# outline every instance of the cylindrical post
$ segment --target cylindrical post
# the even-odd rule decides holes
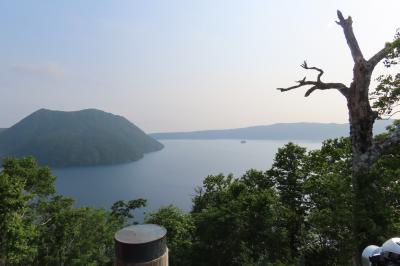
[[[140,225],[133,225],[122,229],[115,234],[115,238],[116,266],[168,266],[168,250],[166,244],[166,234],[167,232],[165,228],[154,224],[142,224]]]

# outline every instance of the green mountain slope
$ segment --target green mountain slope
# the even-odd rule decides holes
[[[0,156],[12,155],[18,157],[32,155],[42,164],[58,167],[100,165],[124,163],[137,160],[143,157],[144,153],[156,151],[163,148],[162,144],[147,135],[140,129],[123,117],[115,115],[94,109],[90,109],[71,112],[55,111],[40,109],[22,120],[13,126],[1,132],[0,137]]]

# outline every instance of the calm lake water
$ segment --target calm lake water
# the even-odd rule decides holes
[[[238,177],[247,170],[252,168],[264,171],[270,167],[274,156],[278,148],[283,146],[288,141],[251,140],[242,145],[239,140],[167,140],[161,142],[166,146],[163,150],[145,155],[144,159],[131,163],[112,166],[106,166],[53,169],[53,174],[57,176],[56,186],[58,193],[72,197],[76,200],[77,206],[92,206],[108,208],[117,200],[126,200],[138,198],[145,198],[149,201],[145,211],[150,211],[169,204],[173,204],[184,210],[190,210],[192,197],[196,186],[200,186],[204,177],[211,174],[227,174],[232,173]],[[321,142],[294,142],[300,145],[311,149],[320,148]]]

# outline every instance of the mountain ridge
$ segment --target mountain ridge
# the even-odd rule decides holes
[[[59,111],[44,109],[39,109],[26,117],[11,127],[0,132],[0,158],[9,155],[19,157],[32,155],[42,164],[58,167],[104,165],[130,162],[142,158],[144,154],[162,149],[163,145],[149,136],[139,128],[122,116],[112,114],[96,109],[87,109],[76,111]]]
[[[284,140],[316,140],[320,141],[325,139],[345,136],[349,135],[349,123],[328,123],[306,122],[299,122],[297,123],[279,123],[268,125],[260,125],[240,128],[196,131],[182,132],[166,132],[154,133],[148,134],[156,139],[209,139],[249,139]],[[393,120],[379,120],[375,123],[374,130],[375,134],[381,133],[385,131],[386,126],[392,124]]]

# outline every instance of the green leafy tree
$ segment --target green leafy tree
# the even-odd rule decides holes
[[[351,259],[353,243],[351,240],[352,204],[351,169],[351,149],[350,142],[348,138],[337,139],[324,141],[321,148],[310,152],[307,158],[305,169],[309,174],[307,179],[304,184],[304,192],[307,197],[307,204],[309,209],[307,215],[308,226],[307,235],[307,240],[304,247],[305,258],[308,265],[349,265]]]
[[[145,220],[146,223],[157,224],[163,226],[167,229],[167,237],[169,252],[169,261],[170,265],[192,265],[192,241],[194,226],[191,215],[183,212],[179,209],[172,205],[170,205],[165,207],[161,207],[158,211],[148,214]]]
[[[390,51],[383,62],[386,68],[393,70],[386,74],[379,75],[377,79],[378,85],[370,94],[370,98],[373,102],[372,106],[378,113],[380,118],[389,118],[395,114],[399,112],[400,90],[400,75],[399,71],[398,66],[400,55],[399,43],[400,41],[400,29],[398,29],[393,42],[388,44]],[[395,131],[395,128],[392,129]]]
[[[9,158],[3,159],[3,168],[0,174],[0,265],[113,265],[114,245],[113,237],[116,231],[125,226],[128,220],[133,218],[132,211],[145,205],[146,201],[142,199],[115,202],[111,211],[89,207],[75,208],[73,200],[56,194],[54,187],[55,177],[51,175],[50,169],[46,167],[40,167],[32,157],[19,159]]]
[[[278,197],[264,173],[250,169],[241,179],[234,179],[232,175],[224,176],[225,175],[207,176],[203,182],[203,186],[197,190],[197,194],[194,198],[192,214],[195,227],[194,240],[194,265],[267,265],[267,263],[280,263],[280,259],[288,264],[288,251],[285,247],[286,231],[283,227],[277,226],[284,208],[279,204]]]
[[[9,158],[3,159],[3,169],[0,174],[0,264],[12,265],[15,264],[31,264],[36,254],[36,249],[33,243],[38,233],[37,227],[35,223],[37,213],[36,208],[41,202],[45,201],[47,197],[54,192],[54,188],[53,184],[55,179],[51,174],[49,169],[45,167],[39,167],[33,158],[28,157],[20,160]]]
[[[351,179],[351,167],[352,161],[351,144],[349,138],[326,140],[320,149],[310,152],[307,159],[306,170],[310,174],[305,183],[305,195],[307,195],[309,208],[307,219],[309,225],[307,242],[304,248],[306,257],[307,265],[351,265],[353,245],[355,245],[352,241],[352,222],[354,218],[352,214],[354,197]],[[370,232],[365,237],[370,244],[381,244],[389,238],[397,234],[399,230],[398,206],[399,189],[398,178],[399,172],[398,167],[399,163],[400,148],[396,149],[380,158],[371,170],[371,175],[364,179],[368,183],[368,190],[364,190],[365,198],[369,203],[362,216],[364,220],[359,222]],[[377,139],[385,138],[390,132],[377,137]]]
[[[38,239],[39,254],[37,258],[37,265],[112,265],[114,251],[113,244],[113,236],[117,230],[121,229],[121,223],[104,210],[86,207],[80,208],[73,208],[73,200],[60,196],[56,196],[42,208],[42,214],[41,218],[43,222],[40,225],[40,233]]]
[[[305,169],[306,149],[290,142],[283,147],[279,149],[275,156],[271,169],[267,171],[267,175],[273,182],[275,187],[278,192],[280,202],[285,208],[284,217],[283,215],[281,224],[288,232],[289,249],[290,253],[289,256],[293,259],[298,258],[305,241],[305,216],[307,208],[305,202],[304,183],[307,177],[307,173]]]
[[[137,199],[126,201],[119,200],[114,203],[111,208],[111,215],[121,223],[121,224],[126,225],[129,220],[133,220],[134,216],[133,211],[142,207],[145,207],[147,203],[147,199],[138,198],[140,199]]]

